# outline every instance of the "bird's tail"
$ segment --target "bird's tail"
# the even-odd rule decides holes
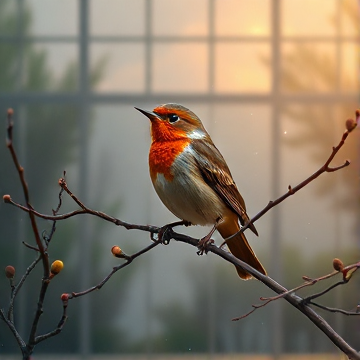
[[[248,242],[244,234],[245,233],[239,233],[227,240],[226,243],[229,249],[234,256],[243,261],[263,274],[266,275],[266,271],[256,256],[254,252]],[[236,269],[240,278],[246,280],[250,279],[252,276],[247,272],[240,267],[236,267]],[[218,229],[224,239],[231,236],[224,231],[220,231],[223,229]]]

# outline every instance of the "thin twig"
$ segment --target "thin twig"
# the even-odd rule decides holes
[[[121,226],[129,230],[134,229],[148,232],[153,233],[158,233],[161,228],[156,226],[148,225],[140,225],[128,223],[100,211],[93,210],[89,208],[84,205],[83,204],[84,208],[60,215],[49,215],[40,213],[32,208],[27,207],[15,202],[9,195],[5,195],[3,198],[6,203],[13,205],[26,212],[31,213],[40,218],[48,220],[56,221],[65,220],[74,216],[87,214],[101,218],[106,221],[110,222],[118,226]],[[76,198],[74,194],[72,197]]]
[[[211,252],[221,257],[227,261],[243,269],[262,282],[268,287],[274,291],[295,307],[311,320],[336,346],[352,359],[360,359],[359,353],[348,344],[331,328],[329,324],[308,305],[323,306],[312,302],[305,303],[303,299],[294,293],[288,290],[269,277],[262,274],[244,262],[238,259],[214,245],[210,244],[207,248],[207,252]],[[59,183],[62,189],[67,192],[80,207],[81,209],[62,215],[55,215],[51,216],[40,214],[33,209],[26,194],[27,188],[23,175],[23,170],[18,163],[15,155],[14,162],[17,167],[24,190],[26,202],[26,207],[13,202],[8,194],[4,198],[5,202],[8,202],[16,206],[29,213],[31,219],[37,216],[52,220],[63,220],[70,217],[81,214],[88,214],[96,216],[128,229],[136,229],[150,232],[152,234],[161,232],[162,228],[151,226],[129,224],[101,212],[95,211],[85,206],[68,188],[64,178],[60,179]],[[307,185],[324,172],[333,172],[342,169],[350,164],[347,160],[343,165],[336,167],[329,166],[334,157],[343,145],[350,131],[348,129],[343,135],[341,140],[337,147],[334,147],[332,152],[325,164],[316,172],[298,185],[293,188],[289,185],[288,192],[276,200],[271,202],[249,222],[254,222],[275,206]],[[135,258],[150,250],[161,243],[162,239],[154,241],[152,244],[131,256],[126,256],[126,262],[114,268],[104,280],[97,285],[87,290],[77,293],[68,294],[69,298],[73,298],[85,295],[93,291],[101,288],[111,277],[114,273],[130,264]],[[37,313],[33,325],[29,341],[30,346],[34,346],[37,341],[48,334],[39,337],[35,337],[35,332],[42,310],[41,298],[43,299],[42,294],[45,294],[48,282],[44,281],[39,299]],[[199,240],[177,233],[171,228],[166,231],[166,239],[174,239],[197,247]],[[12,153],[12,120],[9,114],[8,139],[8,146]],[[263,307],[266,303],[253,306],[254,308],[250,313],[254,311],[256,306]],[[360,114],[357,110],[357,123],[360,116]],[[243,231],[249,226],[247,225],[240,230]],[[39,252],[43,255],[40,245]],[[347,280],[348,276],[343,273]],[[273,301],[269,298],[267,302]],[[58,330],[54,329],[54,334]]]
[[[335,271],[331,273],[317,278],[313,279],[306,277],[307,281],[304,283],[296,287],[276,296],[272,297],[261,297],[260,300],[265,301],[269,300],[272,301],[276,300],[282,297],[287,294],[293,293],[305,287],[314,285],[320,281],[330,278],[340,273],[337,271]]]
[[[331,285],[327,288],[326,289],[311,295],[304,298],[303,301],[304,303],[308,303],[315,299],[324,295],[327,293],[340,285],[343,285],[347,283],[348,282],[343,280]]]
[[[6,324],[10,330],[13,334],[22,352],[26,345],[20,334],[18,332],[13,322],[7,318],[3,309],[0,309],[0,317]]]
[[[7,130],[7,135],[6,144],[10,152],[21,182],[26,203],[28,208],[32,209],[30,202],[29,190],[24,174],[24,168],[20,164],[17,157],[13,144],[13,140],[12,136],[14,123],[13,122],[13,110],[9,109],[7,113],[7,119],[8,123]],[[47,278],[49,275],[49,265],[48,256],[45,250],[39,234],[38,228],[36,222],[35,215],[31,212],[29,212],[29,215],[35,239],[42,259],[43,267],[44,278]]]
[[[146,247],[134,254],[129,256],[126,256],[126,262],[118,266],[114,267],[110,273],[98,284],[86,290],[79,292],[73,292],[67,297],[70,299],[76,298],[90,293],[96,290],[100,290],[115,273],[125,267],[131,264],[133,260],[145,253],[149,251],[158,245],[162,243],[162,239],[155,241],[148,246]]]
[[[351,316],[359,316],[360,314],[359,312],[353,311],[348,311],[341,309],[329,307],[322,305],[311,301],[308,303],[324,310],[334,313],[340,313],[344,315]]]
[[[308,305],[303,303],[303,299],[294,293],[288,293],[283,296],[283,298],[305,315],[316,326],[343,352],[351,359],[355,359],[360,360],[360,354],[345,341],[327,322]],[[242,268],[269,288],[279,294],[289,291],[270,277],[264,275],[244,262],[236,258],[230,253],[225,251],[214,245],[209,245],[207,249],[208,251],[217,255],[234,265]],[[198,240],[185,235],[176,233],[171,230],[171,237],[178,241],[197,246]]]
[[[41,260],[41,256],[39,255],[28,267],[18,283],[15,287],[10,300],[9,307],[7,315],[8,319],[12,322],[14,322],[13,317],[13,315],[14,303],[17,295],[24,283],[26,279],[31,272],[35,267],[40,260]]]
[[[350,165],[350,161],[346,160],[342,165],[335,167],[331,167],[329,166],[331,162],[335,156],[344,144],[349,134],[349,130],[345,130],[339,143],[337,146],[332,148],[332,152],[324,164],[314,173],[306,179],[293,188],[290,184],[286,193],[275,200],[270,202],[257,214],[246,224],[238,232],[244,232],[251,224],[255,222],[268,212],[268,211],[282,202],[289,197],[293,195],[313,181],[322,174],[326,172],[334,172],[344,168]],[[230,238],[236,235],[236,234],[230,237]],[[358,122],[358,116],[357,119]]]
[[[272,299],[270,299],[261,304],[253,304],[252,307],[253,309],[243,315],[239,317],[233,318],[232,321],[238,321],[244,318],[245,318],[254,312],[258,309],[264,307],[272,301],[274,300]]]
[[[63,301],[63,313],[61,318],[56,328],[52,331],[48,333],[41,335],[35,337],[34,341],[34,345],[35,345],[43,341],[60,333],[62,330],[65,324],[68,317],[67,314],[67,307],[68,303],[67,301]]]

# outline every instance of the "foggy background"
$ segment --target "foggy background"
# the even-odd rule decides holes
[[[24,0],[10,1],[0,0],[0,108],[3,120],[9,106],[15,109],[14,142],[30,188],[31,202],[38,211],[49,214],[58,203],[58,180],[66,169],[68,186],[88,206],[132,223],[162,225],[176,220],[156,196],[149,177],[147,159],[150,144],[149,121],[133,107],[151,110],[159,104],[169,102],[181,103],[199,116],[228,163],[251,217],[274,199],[316,171],[325,161],[341,137],[345,122],[359,106],[359,3],[354,0],[81,0]],[[168,246],[160,246],[136,260],[132,265],[119,272],[98,292],[70,301],[68,321],[61,334],[39,345],[34,353],[119,354],[145,354],[148,358],[170,353],[215,355],[237,353],[278,355],[282,353],[336,353],[334,346],[307,320],[284,302],[275,302],[239,322],[230,320],[247,312],[259,297],[273,294],[257,281],[240,282],[234,267],[210,254],[199,258],[194,248],[172,240]],[[346,264],[359,260],[359,131],[350,136],[332,164],[339,165],[348,157],[352,166],[335,173],[326,174],[268,213],[256,223],[259,239],[247,232],[250,243],[271,277],[288,288],[300,284],[302,275],[316,277],[332,271],[332,259],[339,256]],[[120,228],[88,215],[57,223],[57,230],[49,249],[50,261],[61,259],[66,266],[49,287],[39,332],[48,332],[56,326],[62,314],[61,293],[83,290],[101,281],[121,260],[114,258],[109,249],[117,244],[127,253],[133,253],[150,243],[148,233]],[[16,268],[18,279],[34,258],[34,253],[22,245],[21,240],[34,244],[28,216],[16,208],[0,203],[0,268],[12,263]],[[40,267],[28,280],[18,298],[15,311],[18,326],[24,334],[28,331],[36,304],[41,275]],[[4,120],[0,128],[1,148],[0,193],[11,195],[15,201],[23,202],[21,186],[5,145],[5,124]],[[360,330],[358,319],[325,314],[326,318],[351,345],[356,345]],[[359,283],[355,281],[326,299],[328,305],[350,310],[358,304]],[[5,324],[0,322],[0,359],[4,354],[19,353],[16,343]],[[10,291],[7,278],[0,276],[0,307],[6,306]],[[199,238],[207,234],[209,228],[192,227],[176,229]],[[63,212],[77,209],[76,204],[64,195]],[[39,219],[39,229],[50,231],[52,223]]]

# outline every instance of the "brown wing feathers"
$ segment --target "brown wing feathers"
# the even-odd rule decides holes
[[[239,192],[228,167],[224,159],[219,151],[213,144],[202,141],[198,141],[194,140],[192,144],[193,148],[197,152],[199,156],[196,160],[198,164],[205,182],[215,189],[217,193],[229,207],[233,209],[239,216],[241,225],[246,225],[250,220],[246,212],[246,208],[244,200]],[[211,158],[211,163],[206,159],[208,158],[204,155],[209,152],[217,154],[215,158]],[[254,225],[250,224],[249,228],[257,235],[258,235],[257,231]]]

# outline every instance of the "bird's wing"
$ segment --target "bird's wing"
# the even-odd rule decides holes
[[[204,180],[208,185],[212,187],[225,203],[239,215],[240,223],[243,225],[249,222],[249,218],[246,212],[246,208],[244,200],[239,192],[228,167],[223,157],[215,145],[202,139],[203,140],[193,140],[192,147],[198,156],[194,159],[198,164]],[[257,235],[258,235],[257,231],[254,225],[250,224],[249,228]],[[209,154],[213,155],[209,159]]]

